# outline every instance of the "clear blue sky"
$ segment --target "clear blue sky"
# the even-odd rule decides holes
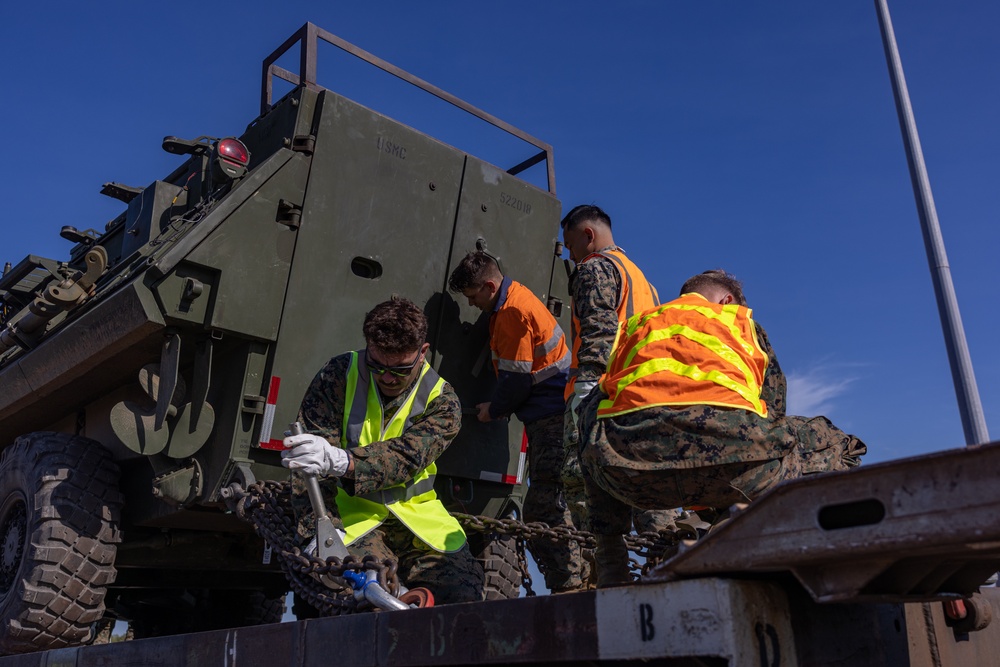
[[[790,408],[801,414],[823,413],[870,444],[869,462],[891,459],[965,444],[872,1],[835,2],[768,1],[525,2],[203,2],[6,3],[0,23],[0,48],[5,74],[2,246],[0,261],[16,262],[29,253],[64,259],[70,245],[57,236],[61,225],[102,228],[122,207],[97,193],[106,180],[142,186],[168,174],[180,160],[159,150],[162,136],[238,135],[258,111],[260,61],[307,20],[317,24],[552,144],[563,210],[579,203],[597,203],[612,215],[616,238],[664,295],[672,295],[687,276],[708,268],[723,267],[737,274],[790,379]],[[1000,435],[1000,354],[995,343],[1000,311],[994,303],[1000,211],[1000,39],[1000,2],[896,0],[890,4],[988,424],[995,437]],[[331,47],[320,53],[320,83],[506,167],[529,154],[493,135],[473,136],[453,113],[343,58]]]

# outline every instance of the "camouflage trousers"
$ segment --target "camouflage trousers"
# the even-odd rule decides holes
[[[408,588],[425,587],[433,593],[436,605],[483,600],[484,593],[484,572],[466,544],[458,551],[449,553],[438,552],[416,537],[412,531],[390,513],[389,517],[376,529],[359,538],[348,547],[349,553],[359,559],[369,554],[380,560],[391,558],[397,560],[399,581]],[[302,545],[306,545],[315,534],[315,518],[303,482],[293,475],[293,496],[292,503],[296,513],[298,537]],[[338,515],[335,501],[336,487],[330,482],[320,482],[324,502],[335,526],[342,529],[343,523]]]
[[[699,406],[683,408],[654,407],[606,419],[596,419],[597,402],[604,396],[595,391],[582,406],[581,428],[586,437],[580,452],[593,533],[610,535],[628,533],[627,521],[622,518],[629,508],[657,509],[699,505],[726,509],[734,503],[751,501],[780,481],[822,472],[848,469],[857,465],[867,449],[863,442],[835,427],[827,418],[782,417],[770,420],[744,410]]]
[[[543,522],[551,527],[564,526],[572,528],[574,524],[565,497],[561,475],[564,461],[563,434],[563,415],[558,413],[525,424],[528,441],[528,470],[529,484],[523,507],[524,521],[529,522]],[[551,592],[581,589],[583,585],[583,561],[578,543],[538,539],[529,541],[529,547]]]
[[[574,524],[580,530],[595,530],[592,525],[585,481],[585,474],[581,464],[580,449],[580,431],[573,422],[567,405],[563,422],[563,440],[565,451],[565,458],[562,471],[564,491]],[[621,531],[627,535],[633,527],[637,533],[656,532],[671,526],[677,515],[673,508],[650,507],[646,508],[624,508],[629,528]],[[590,396],[600,393],[595,390]],[[584,401],[581,408],[588,403]]]

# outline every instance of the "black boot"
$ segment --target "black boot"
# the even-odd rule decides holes
[[[625,585],[633,583],[629,568],[628,551],[622,535],[595,535],[596,545],[595,556],[597,571],[597,588],[604,588]]]

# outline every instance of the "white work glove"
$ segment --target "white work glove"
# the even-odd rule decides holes
[[[574,393],[570,400],[569,406],[572,420],[574,427],[579,428],[579,420],[577,411],[583,399],[590,394],[593,388],[597,385],[597,381],[582,382],[578,380],[574,384]]]
[[[350,458],[346,450],[332,445],[322,437],[311,434],[301,434],[285,437],[283,443],[286,448],[281,454],[283,466],[294,471],[301,471],[304,475],[317,476],[330,476],[339,477],[345,474],[349,466]]]

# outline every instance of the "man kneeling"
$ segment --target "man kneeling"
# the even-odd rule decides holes
[[[432,591],[437,604],[482,600],[484,573],[467,546],[465,532],[437,498],[433,488],[437,460],[458,433],[461,423],[461,405],[452,387],[436,374],[425,358],[430,346],[426,341],[428,322],[423,312],[410,301],[395,297],[374,307],[365,317],[363,328],[366,348],[334,357],[314,378],[301,404],[299,419],[307,433],[285,437],[281,463],[292,470],[319,477],[326,504],[346,530],[345,542],[354,557],[397,558],[399,577],[408,588],[423,587]],[[304,543],[312,536],[312,514],[300,479],[293,483],[300,535]]]
[[[867,447],[855,437],[844,433],[823,417],[809,419],[784,415],[786,383],[764,330],[753,320],[738,280],[723,271],[707,271],[686,281],[677,299],[633,316],[623,325],[598,390],[591,393],[581,407],[581,455],[593,531],[596,535],[599,585],[607,586],[630,582],[623,534],[629,531],[630,508],[659,509],[699,505],[720,508],[752,500],[779,481],[813,473],[845,469],[858,465]]]

